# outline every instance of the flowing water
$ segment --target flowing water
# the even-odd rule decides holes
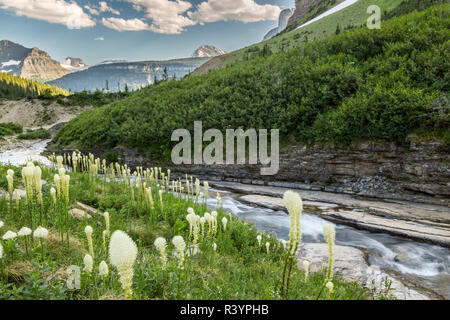
[[[438,294],[446,299],[450,299],[450,249],[434,245],[409,240],[380,233],[372,233],[360,230],[347,226],[336,224],[336,245],[351,246],[365,250],[368,254],[368,263],[378,267],[388,273]],[[234,216],[252,224],[262,232],[267,231],[276,235],[281,239],[289,239],[289,217],[284,211],[276,211],[265,208],[249,206],[238,201],[231,193],[219,190],[222,194],[222,207],[227,212],[232,212]],[[302,241],[306,243],[325,243],[322,233],[324,223],[330,222],[306,212],[302,216]],[[217,205],[217,200],[208,198],[208,206],[214,209]],[[210,188],[210,192],[217,191]]]
[[[390,274],[436,293],[445,298],[450,300],[450,250],[442,247],[408,240],[380,233],[372,233],[337,224],[336,229],[336,243],[340,245],[351,246],[363,249],[368,253],[368,263],[379,267]],[[238,201],[232,193],[226,191],[210,188],[210,194],[219,191],[222,195],[222,207],[226,212],[230,212],[238,218],[252,224],[262,232],[267,231],[282,239],[287,239],[289,232],[289,217],[285,212],[262,208],[249,206]],[[20,148],[9,150],[0,154],[0,162],[5,164],[22,165],[29,159],[40,162],[44,165],[50,165],[49,159],[40,155],[50,140],[46,140],[34,144],[26,149]],[[327,221],[306,212],[302,216],[302,224],[303,242],[308,243],[325,242],[322,235],[323,226]],[[217,208],[217,202],[213,197],[207,200],[208,207]]]

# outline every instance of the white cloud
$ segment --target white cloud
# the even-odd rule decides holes
[[[117,15],[120,15],[120,12],[108,6],[108,4],[104,1],[102,1],[98,4],[100,5],[99,8],[100,12],[110,12]]]
[[[184,15],[192,6],[191,2],[180,0],[173,1],[167,0],[125,0],[128,2],[132,3],[134,7],[140,7],[146,9],[146,17],[152,20],[151,30],[157,33],[170,34],[178,34],[184,31],[186,27],[191,26],[196,24],[196,22]]]
[[[112,17],[110,18],[102,18],[102,24],[109,28],[113,29],[120,32],[125,31],[138,31],[147,30],[151,27],[148,24],[143,21],[139,19],[133,19],[127,20],[120,18],[116,18]]]
[[[83,10],[75,1],[67,2],[64,0],[0,0],[0,8],[14,13],[19,16],[24,16],[35,19],[42,20],[52,23],[63,24],[71,28],[91,27],[96,25],[96,22],[87,14]]]
[[[259,5],[253,0],[208,0],[198,5],[197,11],[188,13],[188,16],[192,19],[201,24],[212,22],[221,21],[237,20],[245,23],[254,22],[265,20],[278,20],[281,9],[280,7],[268,4],[264,5]]]
[[[98,37],[93,39],[96,41],[104,41],[104,37]]]
[[[92,15],[98,15],[100,14],[98,10],[94,8],[89,6],[90,5],[85,5],[84,8],[89,11]]]

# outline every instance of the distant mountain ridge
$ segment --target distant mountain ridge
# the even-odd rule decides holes
[[[209,45],[204,45],[200,47],[192,54],[192,57],[196,58],[201,57],[214,57],[222,55],[227,53],[227,52],[217,48],[215,46]]]
[[[0,72],[7,73],[27,79],[42,81],[47,81],[56,79],[70,73],[70,71],[62,67],[59,62],[52,59],[48,53],[36,47],[30,49],[8,40],[2,40],[0,43]]]
[[[92,66],[87,69],[72,73],[58,79],[48,82],[48,83],[73,92],[103,90],[110,92],[124,91],[126,87],[130,90],[139,89],[155,83],[166,78],[174,78],[179,79],[187,75],[204,63],[211,59],[198,57],[165,61],[152,61],[130,62],[105,61],[99,64]]]

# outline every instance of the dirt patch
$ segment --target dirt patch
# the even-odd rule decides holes
[[[55,102],[50,103],[46,101],[38,100],[37,99],[33,100],[21,99],[23,100],[0,100],[0,123],[6,123],[10,122],[19,124],[26,128],[35,128],[42,127],[46,129],[57,123],[64,122],[68,122],[82,112],[90,109],[93,107],[83,107],[63,106]]]

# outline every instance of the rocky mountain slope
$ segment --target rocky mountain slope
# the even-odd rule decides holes
[[[200,47],[192,54],[192,57],[214,57],[222,55],[228,53],[211,45],[205,45]]]
[[[294,11],[294,9],[286,9],[282,11],[281,12],[279,18],[279,22],[277,27],[269,31],[265,36],[263,40],[268,40],[272,38],[281,32],[286,29],[288,22]]]
[[[32,48],[32,49],[24,47],[19,44],[6,40],[2,40],[0,43],[0,72],[9,73],[27,79],[46,81],[57,79],[71,72],[63,67],[57,61],[53,60],[47,52],[43,51],[36,47]]]
[[[64,62],[61,63],[61,66],[66,69],[73,72],[84,70],[88,68],[88,66],[83,60],[79,58],[67,57]]]

